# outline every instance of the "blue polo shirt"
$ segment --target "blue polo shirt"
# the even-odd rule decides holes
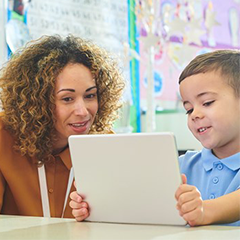
[[[181,172],[186,175],[188,184],[196,186],[200,192],[203,200],[218,198],[219,197],[240,189],[240,153],[231,156],[223,159],[219,159],[213,155],[211,150],[203,148],[203,150],[198,152],[194,151],[190,151],[186,152],[186,154],[179,157],[180,167]],[[226,225],[240,226],[240,221],[239,221]]]

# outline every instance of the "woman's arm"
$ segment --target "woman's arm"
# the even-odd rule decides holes
[[[87,203],[83,201],[82,197],[76,192],[78,191],[75,191],[70,194],[70,196],[71,200],[69,204],[69,205],[72,209],[72,214],[77,221],[82,221],[89,216],[89,212],[88,205]]]
[[[2,174],[1,169],[0,172],[0,213],[1,213],[3,201],[3,197],[5,189],[5,180]]]

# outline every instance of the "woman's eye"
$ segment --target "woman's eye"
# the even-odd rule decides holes
[[[193,109],[189,109],[191,110],[187,110],[186,113],[188,115],[192,113],[193,111]]]
[[[214,99],[213,101],[210,101],[203,104],[205,106],[210,106],[214,101],[215,103]]]
[[[89,94],[85,97],[88,98],[94,98],[98,95],[96,94]]]
[[[66,97],[61,99],[64,100],[62,101],[68,102],[72,100],[72,98],[70,97]]]

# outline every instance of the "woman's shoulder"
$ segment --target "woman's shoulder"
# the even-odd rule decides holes
[[[2,119],[2,118],[4,114],[4,112],[0,112],[0,128],[1,132],[4,127],[4,125]]]
[[[9,133],[10,132],[6,130],[6,125],[5,125],[3,120],[4,112],[0,112],[0,130],[1,138],[5,139],[5,137],[12,135]]]
[[[2,111],[0,114],[0,157],[4,157],[5,158],[1,158],[1,163],[3,160],[4,159],[8,159],[4,156],[6,156],[10,154],[11,154],[13,145],[14,143],[14,139],[12,135],[6,129],[4,123],[2,119],[3,115]]]

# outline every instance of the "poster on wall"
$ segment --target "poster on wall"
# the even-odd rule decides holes
[[[57,34],[65,36],[70,33],[93,41],[112,52],[121,54],[123,51],[123,43],[128,41],[128,10],[127,1],[118,1],[104,0],[100,1],[94,0],[37,0],[32,0],[29,6],[27,17],[27,24],[32,38],[35,39],[41,37],[42,35]]]

